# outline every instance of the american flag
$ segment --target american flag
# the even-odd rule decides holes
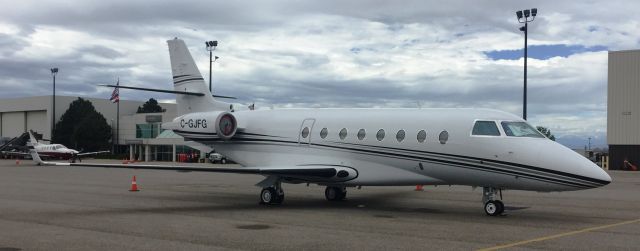
[[[119,103],[119,88],[117,87],[115,87],[114,91],[113,91],[110,99],[112,103]],[[119,81],[118,79],[117,85],[119,85]]]

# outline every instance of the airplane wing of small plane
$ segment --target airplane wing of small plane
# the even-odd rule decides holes
[[[80,156],[95,155],[103,153],[110,153],[110,151],[98,151],[94,152],[90,152],[80,153],[76,154],[76,156]]]
[[[151,165],[129,164],[112,164],[90,163],[49,162],[41,160],[40,156],[34,149],[30,149],[30,153],[33,159],[38,165],[59,166],[78,166],[107,168],[140,169],[153,170],[207,172],[222,173],[254,174],[271,176],[275,176],[292,181],[307,182],[330,182],[350,180],[357,177],[357,171],[351,167],[339,165],[324,165],[320,164],[291,166],[276,166],[254,167],[230,168],[206,167],[171,165]]]

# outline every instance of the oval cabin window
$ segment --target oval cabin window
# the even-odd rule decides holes
[[[419,143],[423,143],[426,139],[426,131],[424,130],[420,130],[417,135],[417,140]]]
[[[344,128],[339,132],[339,137],[342,141],[343,140],[347,137],[347,130],[348,129]]]
[[[357,137],[359,140],[363,140],[365,138],[366,134],[366,133],[365,129],[360,129],[358,132]]]
[[[439,135],[439,141],[441,144],[445,144],[448,140],[449,136],[448,132],[445,130],[443,130]]]
[[[376,137],[378,141],[382,141],[384,139],[385,135],[385,131],[382,129],[381,129],[377,132]]]
[[[320,132],[320,136],[323,140],[324,139],[326,138],[328,134],[328,130],[327,128],[323,128]]]

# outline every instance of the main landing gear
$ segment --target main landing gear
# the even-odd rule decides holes
[[[281,182],[277,182],[274,186],[263,188],[260,195],[260,204],[267,204],[265,205],[274,204],[281,204],[284,200],[284,192],[281,186]]]
[[[328,201],[340,201],[345,199],[346,197],[347,192],[345,187],[337,187],[327,186],[325,190],[325,196]]]
[[[497,198],[501,198],[501,191],[497,189],[490,187],[483,187],[483,196],[484,210],[486,214],[492,216],[496,216],[501,215],[504,211],[504,204]]]

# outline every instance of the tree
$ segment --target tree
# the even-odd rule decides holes
[[[537,126],[536,128],[537,130],[548,138],[554,141],[555,141],[556,138],[555,137],[548,128],[540,126]]]
[[[62,144],[78,150],[89,151],[95,151],[107,149],[110,145],[110,141],[112,136],[112,131],[103,115],[96,111],[94,107],[90,101],[79,98],[70,104],[69,108],[61,117],[60,121],[57,122],[52,139],[55,143]]]
[[[137,113],[154,113],[163,112],[166,110],[159,106],[157,100],[153,99],[155,98],[151,98],[140,107],[138,107]]]

